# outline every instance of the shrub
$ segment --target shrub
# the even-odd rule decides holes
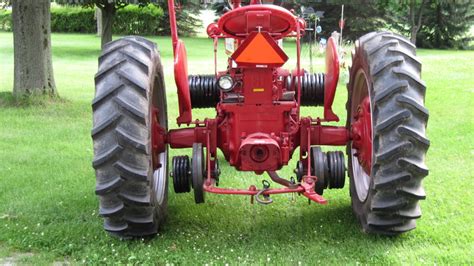
[[[84,33],[92,33],[96,32],[96,22],[94,18],[95,10],[91,8],[85,8],[70,6],[59,6],[51,9],[51,29],[53,32]]]
[[[12,29],[12,22],[11,11],[4,10],[0,10],[0,30],[9,31],[13,30]]]
[[[129,5],[122,9],[118,9],[115,19],[113,30],[114,34],[123,34],[146,35],[154,35],[158,34],[161,26],[160,23],[164,15],[163,9],[152,4],[150,4],[144,7],[140,7],[136,5]]]
[[[114,34],[128,35],[132,34],[137,35],[154,35],[160,33],[160,24],[163,20],[164,13],[160,7],[150,4],[143,7],[133,5],[129,5],[122,9],[118,9],[115,19],[113,29]],[[97,30],[95,16],[95,9],[91,8],[84,8],[76,6],[60,6],[51,8],[51,28],[52,32],[83,33],[95,33]],[[8,31],[12,31],[12,24],[11,11],[0,11],[0,30]]]

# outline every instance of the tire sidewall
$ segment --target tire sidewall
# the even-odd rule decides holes
[[[351,141],[347,146],[348,164],[348,168],[350,179],[350,190],[351,202],[354,213],[362,226],[363,231],[367,231],[367,217],[370,211],[370,207],[375,193],[373,171],[371,171],[370,180],[367,196],[365,200],[361,201],[358,196],[354,178],[351,147],[353,146]],[[365,74],[369,82],[368,86],[370,100],[372,109],[374,107],[373,94],[374,96],[373,82],[368,61],[368,57],[365,53],[364,48],[364,43],[359,43],[359,45],[356,49],[351,68],[350,74],[349,89],[348,93],[349,97],[347,108],[348,113],[347,120],[347,126],[349,130],[351,130],[352,104],[352,93],[353,83],[356,75],[361,69]],[[372,150],[372,161],[374,161],[374,154]],[[373,136],[373,128],[372,131],[372,140]]]
[[[162,97],[165,106],[155,106],[160,109],[160,112],[164,112],[167,120],[166,95],[163,70],[159,54],[156,48],[152,51],[151,61],[152,65],[152,72],[149,77],[149,108],[149,119],[152,118],[153,96],[158,97]],[[169,155],[169,149],[166,143],[165,151],[167,156],[166,161],[166,166],[164,178],[165,178],[165,186],[164,191],[163,200],[160,204],[157,200],[154,181],[154,173],[152,156],[150,156],[150,170],[148,174],[150,178],[150,189],[151,203],[154,209],[154,219],[159,228],[163,225],[167,218],[168,192],[169,181],[168,183],[169,165],[168,159]],[[151,141],[152,129],[152,124],[150,119],[149,126],[150,139]],[[166,133],[168,129],[167,122],[166,120],[164,127]],[[150,140],[150,155],[152,153],[152,146]]]

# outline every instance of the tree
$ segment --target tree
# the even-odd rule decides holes
[[[385,18],[389,27],[403,34],[409,35],[412,43],[420,47],[437,48],[453,48],[462,45],[463,40],[462,36],[466,34],[473,23],[473,4],[468,1],[451,1],[433,0],[429,1],[427,0],[419,1],[412,0],[398,3],[386,2],[379,6],[384,9],[386,14]]]
[[[470,29],[474,23],[474,5],[471,1],[462,2],[464,1],[455,2],[445,1],[447,2],[436,1],[427,6],[425,13],[426,13],[423,25],[417,37],[417,43],[419,47],[434,48],[465,48],[468,44],[469,40],[472,40],[472,36],[466,36]]]
[[[14,85],[13,92],[16,97],[35,94],[45,94],[54,97],[57,93],[54,79],[51,52],[51,44],[50,5],[50,0],[12,0],[13,37],[14,39]]]
[[[10,1],[8,0],[0,0],[0,9],[2,9],[6,8],[6,7],[11,5]]]
[[[81,5],[85,7],[98,7],[100,10],[101,17],[100,17],[102,29],[101,36],[101,47],[103,48],[108,42],[112,41],[112,33],[113,35],[112,27],[114,22],[114,18],[117,10],[126,6],[129,4],[134,4],[145,5],[151,2],[156,2],[159,0],[57,0],[55,1],[61,4],[71,4],[75,5],[77,4]]]
[[[192,35],[196,33],[195,29],[201,25],[201,21],[190,14],[198,14],[200,11],[200,6],[199,1],[193,0],[182,0],[180,1],[176,1],[180,3],[176,9],[176,15],[178,31],[179,35]],[[162,27],[159,33],[161,35],[170,35],[169,12],[167,3],[159,2],[159,6],[163,9],[164,15],[161,23]]]
[[[96,7],[95,12],[95,13],[94,17],[96,21],[97,31],[97,36],[102,36],[102,20],[101,9]]]
[[[417,45],[416,44],[417,35],[422,25],[423,14],[425,6],[426,5],[428,1],[424,0],[418,5],[416,0],[410,0],[409,8],[410,20],[410,40],[413,44]]]
[[[424,16],[426,11],[425,10],[429,4],[429,0],[416,1],[418,0],[411,0],[407,1],[394,2],[392,1],[383,2],[379,5],[379,9],[382,9],[385,14],[385,19],[388,24],[391,27],[396,30],[403,33],[409,34],[411,42],[416,45],[417,35],[423,25]]]

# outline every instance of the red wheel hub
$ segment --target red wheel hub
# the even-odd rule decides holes
[[[369,176],[371,172],[372,160],[372,123],[371,112],[370,99],[367,95],[358,106],[356,114],[354,114],[354,121],[352,125],[352,147],[357,150],[357,154],[358,160],[360,164]]]
[[[159,109],[155,107],[152,107],[151,118],[151,132],[152,150],[153,168],[156,169],[160,167],[160,164],[158,158],[159,154],[165,151],[166,148],[165,143],[166,134],[165,130],[161,127],[159,119]]]

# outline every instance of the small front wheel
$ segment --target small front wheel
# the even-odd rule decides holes
[[[356,43],[348,88],[349,97],[347,107],[347,127],[351,130],[352,140],[347,147],[349,162],[350,190],[353,210],[362,227],[365,232],[393,235],[412,230],[417,226],[415,220],[421,216],[421,212],[418,201],[425,198],[425,193],[421,183],[423,178],[429,174],[425,162],[425,156],[430,143],[425,135],[428,117],[428,111],[424,106],[426,86],[420,78],[421,64],[415,56],[416,47],[402,36],[386,32],[374,32],[361,37]]]

